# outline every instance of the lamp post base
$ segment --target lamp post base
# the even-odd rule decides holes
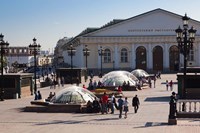
[[[176,118],[172,119],[169,118],[168,121],[168,125],[177,125],[177,119]]]

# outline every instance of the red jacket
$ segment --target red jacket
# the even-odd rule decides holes
[[[108,101],[108,96],[107,95],[103,95],[102,98],[102,103],[107,103]]]

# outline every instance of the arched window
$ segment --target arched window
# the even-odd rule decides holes
[[[124,63],[128,62],[128,54],[127,49],[123,48],[122,50],[121,48],[121,62]]]
[[[110,63],[111,61],[111,53],[110,49],[105,49],[104,54],[104,63]]]

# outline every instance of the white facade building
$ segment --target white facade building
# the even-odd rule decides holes
[[[84,31],[63,46],[64,50],[63,52],[64,62],[71,64],[70,63],[70,57],[67,53],[67,47],[72,44],[76,49],[76,53],[73,57],[73,62],[74,66],[79,67],[85,67],[85,58],[83,55],[83,48],[87,45],[90,50],[90,56],[88,56],[88,69],[96,70],[100,70],[101,66],[101,58],[98,53],[101,47],[104,49],[103,64],[102,63],[103,70],[110,69],[127,69],[132,70],[136,68],[140,68],[149,71],[173,71],[183,66],[183,56],[180,54],[177,46],[175,29],[182,25],[182,16],[162,9],[156,9],[151,11],[150,11],[134,17],[122,20],[114,20],[107,24],[99,28],[89,28]],[[189,29],[192,25],[197,31],[193,50],[190,52],[190,56],[188,58],[188,65],[193,66],[200,66],[200,22],[192,19],[189,19]]]
[[[9,47],[8,56],[7,54],[8,67],[10,67],[14,64],[12,63],[23,64],[30,65],[31,61],[33,57],[31,56],[29,52],[29,48],[27,47]]]

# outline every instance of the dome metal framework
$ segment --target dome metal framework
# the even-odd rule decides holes
[[[69,104],[73,104],[88,103],[86,102],[90,101],[92,102],[96,96],[91,92],[86,89],[85,89],[81,87],[75,86],[72,86],[68,87],[58,92],[50,101],[52,103],[56,103]]]
[[[145,78],[150,76],[147,72],[141,69],[136,69],[131,72],[135,77],[140,78]]]
[[[132,74],[130,72],[126,71],[114,71],[110,72],[103,76],[102,81],[102,82],[104,85],[105,86],[122,86],[125,80],[126,83],[129,82],[130,86],[136,86],[139,80]]]

